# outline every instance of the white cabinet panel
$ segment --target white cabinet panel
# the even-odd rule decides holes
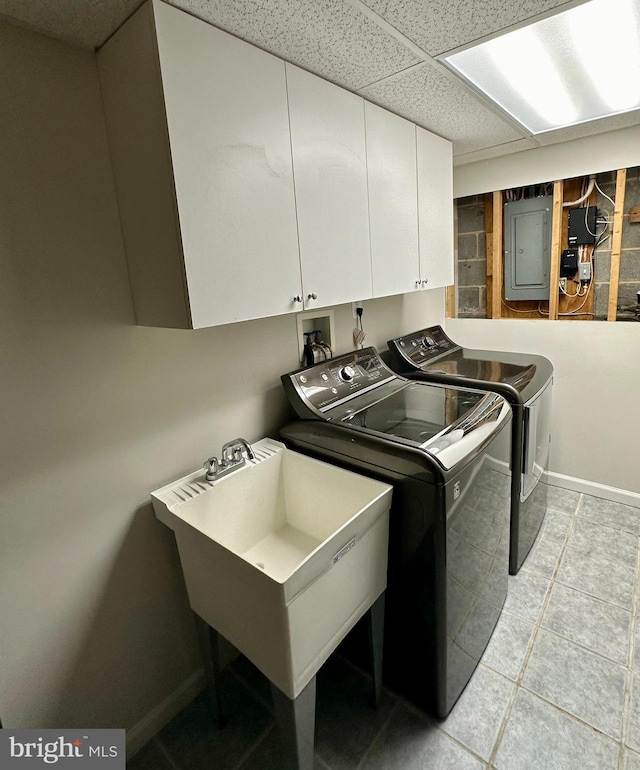
[[[300,293],[299,265],[284,62],[163,3],[154,2],[159,54],[192,319],[194,328],[288,312],[293,308],[293,296]]]
[[[416,126],[417,138],[418,193],[420,268],[423,288],[435,288],[454,284],[454,275],[452,151],[452,143]]]
[[[408,292],[418,288],[420,277],[418,242],[417,183],[416,156],[416,128],[414,124],[373,104],[365,102],[365,112],[371,251],[373,296],[377,297]]]
[[[145,325],[203,327],[278,314],[301,308],[292,299],[301,289],[284,62],[158,0],[152,0],[141,7],[98,53],[102,90],[137,322]]]
[[[343,303],[371,297],[371,273],[364,117],[364,101],[359,97],[287,63],[287,79],[301,266],[305,306],[309,308]]]
[[[451,144],[353,94],[243,42],[159,0],[147,0],[98,52],[101,86],[137,322],[146,325],[198,328],[415,290],[417,280],[429,288],[453,282],[453,220]]]

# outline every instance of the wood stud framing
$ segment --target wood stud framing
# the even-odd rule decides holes
[[[625,169],[619,169],[617,172],[615,198],[611,258],[610,278],[607,321],[616,321],[617,313],[622,235],[626,180],[627,173]]]
[[[445,310],[447,318],[455,318],[457,314],[456,303],[456,290],[454,285],[446,287],[446,291]]]
[[[564,187],[564,182],[562,180],[554,182],[553,199],[552,238],[550,268],[550,288],[549,311],[549,320],[558,320],[558,312],[559,298],[558,289],[559,275],[560,255],[562,244],[563,209]]]
[[[503,207],[503,190],[485,194],[486,267],[486,317],[496,319],[505,317],[536,318],[547,315],[544,309],[546,302],[538,303],[537,308],[530,307],[532,303],[521,301],[522,310],[516,310],[506,306],[503,300],[504,284]],[[565,196],[573,201],[574,189],[579,183],[579,178],[569,180],[557,180],[553,186],[552,238],[550,261],[550,292],[548,304],[548,316],[549,320],[586,318],[593,321],[595,304],[595,275],[592,270],[590,286],[586,301],[578,305],[580,295],[568,297],[558,291],[561,252],[567,245],[567,210],[563,206]],[[607,321],[616,321],[617,311],[627,169],[618,169],[616,180],[615,205],[613,218],[608,312]],[[456,316],[454,287],[449,287],[447,294],[447,317]],[[636,206],[629,211],[629,222],[640,222],[640,206]],[[583,206],[596,206],[595,189]],[[589,245],[587,255],[595,248]]]
[[[495,191],[493,195],[492,250],[491,248],[492,262],[492,267],[491,318],[502,318],[502,298],[504,278],[503,263],[503,198],[502,191]]]

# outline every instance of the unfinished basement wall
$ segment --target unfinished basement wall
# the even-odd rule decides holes
[[[474,195],[456,200],[457,212],[457,318],[486,318],[487,276],[487,269],[484,195]]]
[[[456,200],[457,226],[457,278],[456,282],[457,318],[491,318],[491,309],[487,304],[487,260],[486,194],[464,196]],[[617,320],[637,320],[637,294],[640,289],[640,222],[632,222],[629,218],[629,210],[640,206],[640,167],[628,168],[626,180],[617,308]],[[600,215],[608,221],[608,229],[594,256],[595,298],[594,316],[583,316],[588,319],[607,320],[611,269],[611,251],[613,224],[613,204],[607,197],[615,200],[616,182],[616,170],[597,174],[596,180],[604,195],[598,192],[596,204]],[[598,234],[603,230],[604,225],[598,225]],[[517,301],[509,304],[517,306]]]
[[[640,222],[629,222],[629,212],[632,208],[640,206],[640,167],[628,169],[626,184],[620,262],[617,313],[617,320],[635,320],[635,309],[637,305],[637,294],[640,289]],[[606,320],[609,297],[611,262],[611,237],[598,248],[595,260],[595,317],[599,320]],[[597,182],[604,193],[615,201],[616,171],[597,175]],[[597,205],[600,212],[606,215],[608,220],[612,220],[613,210],[612,202],[598,192]]]

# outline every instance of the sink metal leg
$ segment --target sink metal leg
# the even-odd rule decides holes
[[[315,675],[298,696],[293,701],[271,682],[271,688],[275,711],[282,742],[284,758],[283,770],[313,770],[314,762],[315,705],[316,699],[316,680]]]
[[[208,680],[207,689],[207,695],[211,714],[216,725],[220,730],[227,721],[221,690],[220,671],[219,633],[211,627],[198,615],[194,613],[204,660]]]
[[[382,695],[382,676],[383,654],[384,625],[385,603],[385,593],[383,592],[369,609],[367,622],[368,626],[372,665],[374,692],[374,701],[376,709],[379,707]]]
[[[225,712],[221,689],[219,635],[217,631],[209,626],[209,635],[211,654],[211,681],[209,685],[209,697],[211,705],[216,709],[214,718],[217,726],[220,730],[226,722],[227,717]]]

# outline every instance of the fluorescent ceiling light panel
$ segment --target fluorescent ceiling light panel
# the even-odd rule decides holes
[[[458,52],[441,57],[441,61],[486,95],[531,132],[535,134],[640,108],[640,2],[636,0],[592,0],[572,9]]]

